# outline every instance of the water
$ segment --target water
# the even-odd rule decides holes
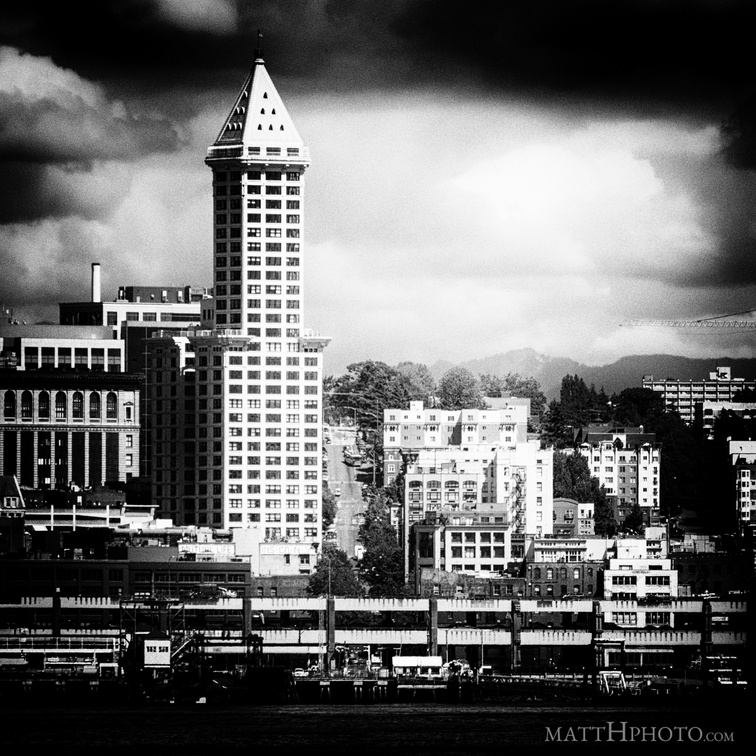
[[[1,713],[0,749],[5,756],[34,753],[96,753],[102,756],[120,752],[141,756],[152,754],[212,755],[243,754],[349,754],[353,756],[407,754],[476,755],[545,752],[564,753],[575,747],[611,749],[666,753],[679,746],[678,737],[690,752],[691,737],[713,754],[733,751],[747,743],[744,723],[735,709],[714,711],[710,708],[586,707],[419,704],[280,706],[176,706],[167,704],[155,707],[33,708],[21,709],[5,706]],[[705,743],[706,733],[715,733],[718,742],[732,735],[732,742]],[[613,744],[605,743],[607,722],[613,722]],[[644,743],[631,727],[646,728]],[[672,735],[671,743],[659,740]]]

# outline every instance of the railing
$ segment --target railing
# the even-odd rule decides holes
[[[0,650],[10,651],[14,650],[64,651],[73,652],[85,650],[89,651],[116,652],[120,645],[120,639],[112,637],[65,637],[67,638],[44,636],[2,636],[0,640]]]

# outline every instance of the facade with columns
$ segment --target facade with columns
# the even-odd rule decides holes
[[[45,489],[65,488],[73,484],[84,487],[126,482],[139,474],[139,421],[138,416],[141,376],[118,373],[0,370],[0,391],[3,407],[0,417],[0,475],[15,475],[22,487]]]
[[[303,328],[304,176],[310,157],[259,55],[205,161],[212,171],[214,291],[213,329],[158,333],[148,341],[147,393],[150,401],[153,456],[153,497],[162,514],[181,524],[207,525],[218,528],[260,528],[265,542],[310,543],[314,552],[322,542],[321,513],[322,401],[322,352],[330,339]]]

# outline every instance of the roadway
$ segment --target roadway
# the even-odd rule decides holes
[[[357,535],[365,510],[365,503],[362,497],[362,482],[357,480],[357,468],[345,464],[343,458],[344,449],[348,447],[355,452],[356,429],[352,427],[330,426],[328,430],[330,434],[330,441],[326,446],[328,457],[328,486],[335,495],[338,490],[342,492],[337,498],[337,511],[335,521],[337,546],[351,558],[358,556],[357,551]]]

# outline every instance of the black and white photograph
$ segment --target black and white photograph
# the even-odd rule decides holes
[[[4,4],[0,11],[0,743],[3,753],[279,754],[481,756],[594,749],[723,754],[748,747],[753,670],[749,600],[756,564],[756,13],[750,0],[44,0]]]

